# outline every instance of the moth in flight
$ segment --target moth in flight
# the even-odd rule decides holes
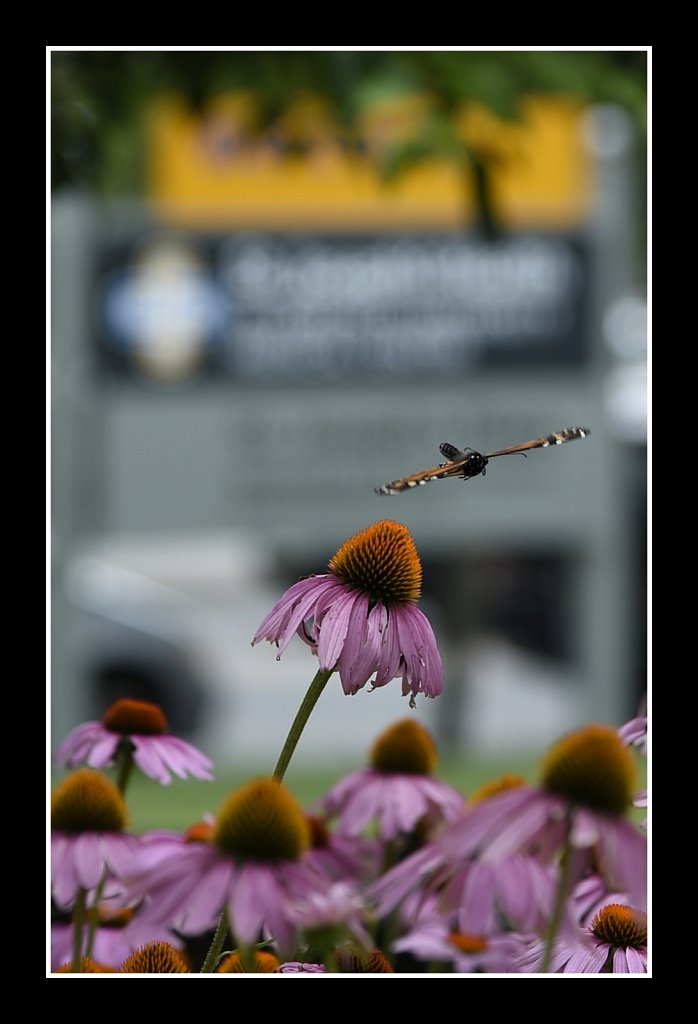
[[[591,432],[589,427],[569,427],[543,437],[536,438],[520,444],[483,454],[468,448],[462,450],[449,443],[444,443],[439,446],[440,451],[447,461],[435,467],[423,470],[375,488],[377,494],[397,494],[437,479],[456,478],[466,480],[479,475],[485,475],[487,465],[490,459],[504,455],[523,454],[537,448],[544,448],[554,445],[560,445],[573,440],[587,437]]]

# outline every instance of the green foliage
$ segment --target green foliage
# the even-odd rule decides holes
[[[209,99],[227,90],[254,90],[260,101],[260,129],[270,125],[301,96],[311,94],[323,96],[345,139],[352,140],[360,114],[377,100],[417,93],[429,96],[433,104],[420,136],[386,158],[385,173],[394,177],[415,161],[434,154],[465,163],[473,157],[456,137],[451,121],[454,110],[466,100],[478,100],[502,118],[516,119],[520,97],[530,93],[553,92],[570,94],[586,102],[606,101],[621,104],[633,115],[642,134],[646,107],[646,55],[644,51],[503,51],[311,52],[191,51],[54,51],[52,55],[52,158],[54,187],[73,185],[108,193],[138,192],[142,184],[142,134],[145,114],[153,97],[173,90],[184,96],[194,110],[203,107]]]

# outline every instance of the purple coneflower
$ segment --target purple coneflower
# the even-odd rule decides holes
[[[187,959],[170,943],[166,941],[152,941],[137,949],[123,961],[119,969],[119,973],[154,974],[173,974],[191,973]]]
[[[170,930],[140,913],[139,908],[128,907],[112,908],[101,902],[97,908],[98,922],[94,932],[92,956],[99,963],[120,965],[134,950],[157,940],[165,941],[176,947],[181,947],[182,943]],[[51,924],[51,961],[54,966],[68,962],[72,954],[73,924],[56,921]]]
[[[250,962],[246,963],[241,954],[237,951],[229,954],[222,959],[215,973],[256,973],[260,974],[277,973],[281,965],[279,959],[272,953],[267,950],[253,950],[249,957]],[[251,965],[252,971],[248,970]]]
[[[311,845],[305,856],[306,861],[331,880],[336,881],[349,880],[359,882],[375,878],[380,869],[382,858],[382,844],[377,840],[364,837],[350,837],[338,834],[330,829],[322,818],[314,814],[307,814],[306,818],[310,827]]]
[[[576,937],[559,939],[554,943],[549,967],[550,973],[647,973],[647,914],[631,907],[615,903],[609,903],[596,914],[588,929],[580,930]],[[545,950],[545,943],[535,942],[519,960],[519,970],[526,973],[540,970]]]
[[[510,933],[490,936],[463,932],[450,928],[446,919],[438,921],[425,922],[416,926],[411,932],[394,942],[392,948],[395,953],[408,952],[421,961],[452,963],[455,973],[507,973],[516,971],[517,958],[521,951],[521,937]]]
[[[646,841],[639,831],[622,817],[631,804],[635,778],[635,761],[612,727],[593,724],[561,739],[549,752],[543,764],[541,787],[518,785],[489,797],[469,808],[461,819],[446,827],[435,841],[397,866],[371,888],[383,914],[426,877],[437,878],[441,886],[460,873],[464,861],[498,862],[517,854],[531,855],[545,864],[568,845],[574,853],[572,883],[578,879],[592,857],[609,891],[625,890],[638,907],[646,905]]]
[[[182,778],[189,775],[202,780],[212,780],[213,763],[195,747],[182,739],[169,734],[167,720],[159,705],[132,699],[119,699],[106,711],[101,720],[83,723],[70,732],[58,749],[55,758],[71,767],[84,763],[95,768],[101,768],[114,764],[124,749],[144,773],[165,786],[171,781],[171,772]]]
[[[599,911],[609,903],[627,904],[627,894],[618,892],[609,894],[601,876],[592,873],[574,886],[569,898],[569,907],[572,920],[577,924],[586,928]]]
[[[270,779],[257,779],[230,795],[218,813],[215,825],[205,833],[199,829],[189,842],[175,839],[167,834],[146,838],[131,879],[136,890],[149,892],[154,917],[187,935],[195,935],[214,927],[223,909],[227,911],[229,927],[236,941],[244,946],[251,946],[262,937],[273,939],[276,946],[287,954],[293,950],[296,927],[293,908],[300,901],[329,888],[329,882],[301,858],[309,844],[309,830],[303,811],[292,796],[280,783]]]
[[[433,632],[428,620],[416,606],[421,587],[422,568],[414,543],[406,526],[391,520],[381,520],[345,541],[329,562],[329,573],[302,579],[287,590],[261,624],[254,637],[253,644],[265,639],[278,644],[279,658],[296,632],[318,655],[320,671],[338,671],[345,694],[354,694],[371,680],[372,688],[383,686],[396,677],[401,677],[403,695],[410,694],[411,705],[419,692],[435,698],[443,688],[443,668]]]
[[[375,742],[370,755],[371,767],[351,773],[334,786],[317,804],[328,818],[337,817],[337,833],[349,837],[358,837],[370,823],[375,824],[381,840],[385,842],[414,832],[418,825],[425,832],[444,822],[453,821],[462,814],[464,797],[450,786],[431,775],[437,761],[437,750],[430,733],[420,724],[411,719],[404,719],[389,727]]]
[[[72,906],[79,893],[97,889],[108,874],[121,878],[130,867],[137,838],[123,834],[127,823],[126,807],[122,795],[112,781],[92,769],[82,769],[61,781],[52,794],[51,819],[52,895],[57,906],[64,908]]]
[[[364,925],[365,903],[355,888],[344,882],[336,882],[325,892],[315,892],[290,907],[289,916],[305,939],[308,946],[316,952],[328,952],[342,941],[346,941],[347,935],[366,949],[370,949],[372,944]]]
[[[370,895],[377,900],[379,913],[383,916],[401,902],[401,916],[405,921],[420,925],[445,912],[456,913],[460,928],[466,933],[492,934],[504,918],[510,927],[520,931],[529,931],[548,916],[553,899],[555,882],[550,867],[516,853],[490,862],[473,857],[453,858],[444,855],[442,840],[450,837],[458,827],[457,821],[442,830],[441,835],[401,862],[370,887]],[[479,803],[512,788],[526,785],[519,775],[507,774],[481,787],[464,807],[459,818],[464,821]]]

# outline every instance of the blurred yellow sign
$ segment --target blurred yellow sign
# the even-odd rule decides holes
[[[195,114],[177,97],[164,97],[151,112],[148,128],[148,195],[155,215],[175,225],[206,229],[323,230],[351,231],[460,229],[472,222],[475,213],[474,186],[467,162],[431,157],[410,168],[388,185],[381,176],[377,164],[394,143],[416,137],[424,107],[422,99],[391,101],[372,108],[362,126],[360,147],[344,145],[320,104],[308,101],[264,133],[254,132],[254,99],[246,94],[221,95],[204,113]],[[468,104],[458,122],[466,144],[486,158],[491,175],[491,196],[497,215],[504,226],[515,228],[571,228],[583,222],[591,200],[591,162],[580,132],[580,106],[565,97],[530,97],[522,101],[519,121],[502,121],[480,105]]]

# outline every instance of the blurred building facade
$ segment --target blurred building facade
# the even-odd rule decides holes
[[[549,742],[562,730],[593,718],[617,722],[631,715],[642,690],[643,607],[644,300],[634,265],[632,128],[619,108],[579,110],[564,102],[534,103],[522,126],[498,132],[481,114],[471,129],[502,149],[501,171],[494,187],[499,218],[496,239],[472,230],[467,189],[452,169],[432,162],[386,193],[363,160],[349,159],[322,141],[304,157],[275,157],[271,141],[250,150],[237,145],[241,107],[229,102],[202,122],[165,103],[152,116],[150,201],[102,204],[83,195],[56,196],[53,215],[54,724],[56,739],[124,690],[162,701],[175,723],[222,759],[274,757],[314,669],[307,649],[290,647],[278,665],[271,651],[248,646],[255,629],[282,589],[303,574],[320,571],[343,539],[381,517],[397,518],[409,527],[425,564],[424,607],[433,620],[446,666],[445,694],[418,711],[452,749],[521,750]],[[592,428],[585,443],[496,461],[482,480],[441,482],[398,497],[378,497],[375,485],[435,463],[442,440],[486,452],[572,425]],[[380,726],[408,712],[395,683],[381,691],[323,698],[305,742],[305,756],[361,752]]]

